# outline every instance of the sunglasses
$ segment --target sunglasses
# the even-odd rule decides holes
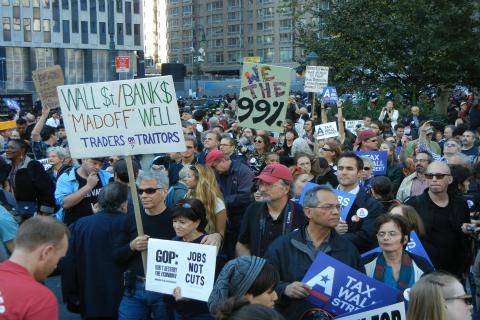
[[[333,152],[333,150],[328,148],[322,147],[321,150],[324,151],[328,151]]]
[[[147,188],[145,189],[137,188],[138,194],[142,195],[143,193],[150,194],[150,195],[155,193],[158,190],[163,188]]]
[[[434,177],[439,180],[443,179],[446,176],[450,176],[450,174],[436,173],[426,173],[425,176],[426,179],[432,179]]]
[[[263,140],[254,140],[255,143],[263,143]]]
[[[364,171],[368,171],[372,169],[369,167],[364,167],[363,169]]]
[[[473,299],[471,295],[466,294],[464,295],[455,297],[445,298],[446,301],[451,300],[455,300],[460,299],[464,301],[467,305],[472,305],[473,301]]]

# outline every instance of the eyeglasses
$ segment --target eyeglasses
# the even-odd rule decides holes
[[[377,233],[377,237],[382,238],[384,238],[387,234],[390,238],[395,237],[400,234],[399,232],[395,231],[390,231],[384,232],[386,231],[382,231]]]
[[[330,211],[334,209],[334,208],[340,211],[342,210],[343,206],[339,204],[327,204],[322,206],[310,207],[312,208],[316,208],[328,210]]]
[[[321,150],[324,151],[328,151],[333,152],[333,150],[328,148],[322,147]]]
[[[263,140],[254,140],[255,143],[263,143]]]
[[[445,146],[448,147],[458,147],[460,146],[455,143],[446,143]]]
[[[226,144],[220,144],[220,147],[229,147],[234,145]]]
[[[369,167],[364,167],[363,169],[364,171],[368,171],[372,169]]]
[[[427,159],[414,159],[414,162],[429,162],[429,160]]]
[[[445,176],[450,176],[450,174],[438,173],[425,173],[425,178],[430,180],[431,179],[434,177],[438,180],[444,179]]]
[[[137,188],[138,193],[141,195],[144,193],[149,194],[153,194],[158,190],[163,188],[147,188],[145,189]]]
[[[371,139],[367,140],[367,142],[377,142],[378,140],[377,139],[369,140]]]
[[[473,299],[471,295],[465,294],[460,296],[455,297],[445,298],[446,301],[451,300],[455,300],[460,299],[464,301],[467,305],[471,305],[473,301]]]

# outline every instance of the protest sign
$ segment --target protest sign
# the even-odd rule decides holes
[[[259,56],[252,56],[248,57],[244,57],[243,60],[244,63],[248,62],[253,63],[260,63],[261,61],[261,57]]]
[[[216,255],[217,251],[215,246],[175,241],[155,239],[151,238],[148,242],[148,255],[146,277],[146,290],[151,291],[158,292],[171,295],[176,287],[181,287],[182,297],[187,298],[204,301],[208,301],[209,296],[213,288],[216,262]]]
[[[334,319],[339,320],[406,320],[405,303],[403,302],[398,302],[398,303],[378,308],[349,315],[337,317]]]
[[[276,132],[283,132],[282,124],[285,119],[286,113],[288,106],[288,98],[290,89],[291,75],[292,68],[281,67],[256,63],[244,63],[242,72],[241,87],[238,103],[238,122],[241,127],[245,127]]]
[[[114,156],[118,156],[167,152],[180,152],[185,150],[184,136],[178,109],[173,81],[171,76],[108,82],[61,86],[57,88],[65,126],[67,132],[71,154],[73,158]]]
[[[304,123],[295,123],[294,127],[299,137],[303,137],[303,136],[305,133],[304,127]]]
[[[57,92],[57,87],[64,85],[64,78],[62,70],[59,64],[51,67],[43,69],[37,69],[32,72],[32,77],[37,92],[41,100],[42,105],[46,106],[50,109],[58,108],[60,106],[58,97]]]
[[[381,282],[371,278],[360,272],[344,264],[322,252],[320,252],[302,280],[302,282],[313,288],[307,298],[311,303],[336,315],[339,315],[354,311],[374,305],[383,306],[383,305],[396,303],[402,297],[401,293],[397,290],[388,286]]]
[[[53,166],[49,163],[49,159],[47,158],[43,159],[36,160],[39,161],[43,166],[45,171],[46,171],[52,167]]]
[[[325,104],[336,104],[338,99],[336,88],[332,86],[327,86],[323,88],[322,95],[323,100]]]
[[[305,92],[311,92],[318,93],[322,92],[323,88],[328,85],[328,78],[329,68],[324,66],[306,66],[305,78],[304,89]]]
[[[342,209],[340,215],[341,220],[346,221],[346,219],[348,215],[348,213],[354,202],[356,197],[356,194],[352,194],[336,189],[331,190],[337,195],[338,201],[341,206],[342,204]],[[305,195],[307,191],[314,188],[315,187],[319,186],[318,184],[307,182],[304,187],[302,191],[301,195],[299,199],[299,204],[303,206],[303,202]]]
[[[349,120],[345,121],[345,128],[355,135],[357,134],[357,129],[362,128],[364,125],[364,121],[362,120]]]
[[[425,259],[429,262],[432,267],[434,265],[433,264],[430,259],[421,242],[418,236],[415,231],[411,231],[410,236],[410,240],[406,247],[406,251],[407,251],[414,254],[419,256]],[[381,252],[381,247],[376,248],[362,254],[361,256],[364,257],[377,252]]]
[[[388,155],[387,151],[357,151],[354,153],[360,156],[366,156],[371,159],[373,166],[373,172],[372,170],[373,175],[378,176],[384,176],[386,175],[387,167],[387,161]]]
[[[329,122],[324,124],[316,125],[315,128],[316,137],[318,140],[333,137],[337,137],[339,134],[337,128],[337,123],[335,122]]]

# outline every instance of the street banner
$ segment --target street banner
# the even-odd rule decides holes
[[[203,301],[207,302],[213,287],[215,274],[216,258],[217,251],[215,246],[175,241],[155,239],[151,238],[148,242],[147,259],[146,284],[146,290],[172,295],[175,288],[180,286],[182,297]]]
[[[405,302],[398,302],[398,303],[370,310],[343,316],[337,317],[336,316],[335,320],[406,320]]]
[[[329,67],[321,66],[306,66],[304,92],[322,93],[324,87],[328,85],[328,79]]]
[[[238,103],[238,122],[241,127],[245,127],[276,132],[283,132],[282,124],[285,120],[286,113],[288,106],[288,99],[289,95],[292,69],[284,67],[255,63],[244,63],[242,72],[241,83],[241,88]]]
[[[32,73],[32,78],[34,82],[35,88],[40,98],[42,105],[46,106],[50,109],[54,109],[60,106],[58,97],[57,92],[57,87],[64,85],[64,78],[62,70],[59,64],[48,68],[34,70]]]
[[[346,221],[346,219],[348,215],[348,213],[354,202],[356,197],[356,194],[351,194],[347,192],[341,190],[335,189],[331,190],[337,195],[338,201],[341,206],[342,204],[342,209],[340,215],[340,217],[342,221]],[[307,182],[304,187],[302,191],[301,195],[299,199],[299,204],[303,206],[303,202],[305,195],[307,191],[316,187],[319,186],[318,184]]]
[[[172,76],[159,77],[85,84],[61,86],[57,88],[66,131],[68,136],[70,150],[72,158],[119,156],[168,152],[180,152],[185,150],[185,144]]]
[[[355,135],[357,135],[357,130],[363,127],[364,125],[364,121],[362,120],[349,120],[345,121],[345,128]]]
[[[315,127],[316,139],[319,140],[328,138],[332,137],[336,137],[339,135],[336,122],[329,122],[324,124],[316,125]]]
[[[302,282],[306,284],[312,288],[307,299],[311,303],[336,315],[340,315],[351,312],[374,305],[382,306],[395,303],[404,298],[402,294],[397,290],[388,286],[381,282],[369,277],[362,273],[346,265],[324,253],[320,252],[302,280]]]
[[[387,167],[387,161],[388,155],[387,151],[355,151],[355,153],[359,156],[366,156],[371,159],[373,166],[372,171],[373,175],[378,176],[384,176],[386,175]]]
[[[433,268],[433,264],[430,259],[419,238],[415,231],[411,231],[410,236],[410,240],[406,247],[406,251],[407,251],[414,254],[419,256],[427,260]],[[362,254],[361,256],[364,257],[369,255],[373,253],[381,252],[381,247],[376,248]]]
[[[321,95],[325,104],[336,104],[338,99],[336,88],[332,86],[327,86],[323,88],[322,95]]]
[[[118,73],[125,72],[129,72],[130,70],[130,57],[128,56],[119,56],[115,57],[115,64],[116,72]]]
[[[261,61],[261,57],[259,56],[252,56],[248,57],[244,57],[243,60],[244,63],[260,63]]]

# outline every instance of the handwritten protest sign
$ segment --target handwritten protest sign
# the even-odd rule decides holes
[[[46,106],[50,109],[58,108],[60,106],[58,97],[57,92],[57,87],[64,85],[64,78],[62,70],[59,64],[51,67],[43,69],[38,69],[32,72],[32,77],[37,92],[42,102],[42,105]]]
[[[238,103],[238,119],[240,126],[277,132],[283,132],[282,124],[285,119],[286,112],[288,107],[288,97],[290,88],[291,74],[292,69],[283,67],[254,63],[244,63],[242,73],[240,96]]]
[[[316,125],[315,128],[316,137],[318,140],[332,137],[336,137],[339,135],[336,122],[329,122],[324,124]]]
[[[320,252],[302,280],[302,282],[313,288],[307,298],[311,303],[336,315],[340,315],[374,305],[383,305],[396,303],[401,297],[401,293],[397,290],[387,286],[381,282],[377,281],[325,254]]]
[[[351,132],[356,135],[357,133],[357,129],[362,128],[364,125],[364,121],[362,120],[348,120],[346,121],[345,122],[345,128]]]
[[[419,238],[415,231],[411,231],[410,236],[410,240],[406,247],[406,251],[407,251],[414,254],[419,256],[425,259],[433,266],[433,264],[430,259]],[[361,256],[364,257],[369,255],[373,253],[380,252],[382,248],[378,247],[362,254]]]
[[[336,189],[332,189],[332,190],[337,196],[339,204],[342,205],[342,209],[340,214],[340,218],[345,222],[348,215],[348,213],[354,202],[356,197],[356,194],[352,194]],[[303,206],[303,202],[305,195],[307,191],[316,187],[319,186],[318,184],[307,182],[304,187],[302,191],[301,195],[299,199],[299,204]]]
[[[324,66],[306,66],[305,78],[304,91],[307,92],[311,92],[318,93],[322,92],[323,88],[328,85],[328,78],[329,68]]]
[[[378,308],[349,315],[337,317],[334,319],[339,320],[399,320],[406,320],[405,304],[403,301],[398,303]]]
[[[209,296],[213,288],[216,262],[216,246],[156,239],[151,238],[148,242],[148,254],[146,278],[146,290],[168,294],[172,294],[175,287],[181,287],[181,292],[183,297],[204,301],[208,301]]]
[[[372,171],[374,176],[384,176],[386,175],[387,167],[387,160],[388,156],[387,151],[358,151],[354,152],[359,156],[366,156],[371,159],[373,165],[373,169]]]
[[[65,126],[69,139],[70,150],[73,158],[93,157],[122,155],[147,154],[155,152],[179,152],[185,150],[185,142],[178,109],[173,81],[171,76],[108,82],[61,86],[57,88]]]
[[[329,104],[336,104],[338,99],[336,88],[332,86],[328,86],[324,87],[322,92],[322,96],[324,103]]]

